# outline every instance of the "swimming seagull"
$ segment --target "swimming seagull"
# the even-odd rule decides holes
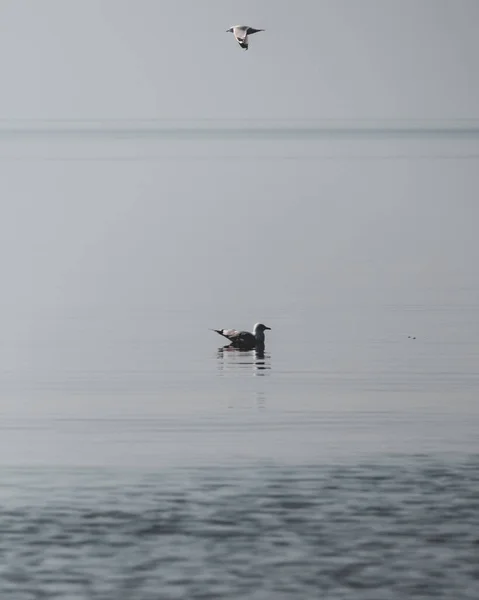
[[[254,324],[253,333],[246,331],[239,331],[232,329],[226,329],[212,330],[225,337],[230,341],[232,346],[242,349],[252,349],[258,346],[264,345],[265,339],[264,331],[272,329],[260,323]]]
[[[239,44],[244,50],[248,50],[248,46],[249,42],[247,36],[258,32],[265,31],[262,29],[256,29],[249,26],[243,25],[236,25],[225,31],[228,32],[232,32],[235,38]]]

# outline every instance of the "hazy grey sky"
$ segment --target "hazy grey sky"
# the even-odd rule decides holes
[[[54,118],[285,117],[350,118],[366,117],[423,118],[479,117],[479,35],[479,2],[475,0],[44,0],[3,0],[0,4],[0,67],[1,75],[0,118]],[[253,37],[249,52],[242,52],[225,30],[233,24],[242,22],[267,29],[266,33]]]

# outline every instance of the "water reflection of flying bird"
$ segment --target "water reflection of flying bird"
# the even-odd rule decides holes
[[[256,29],[252,27],[244,25],[236,25],[225,31],[232,32],[236,40],[239,44],[244,50],[248,50],[249,41],[248,36],[258,32],[265,31],[262,29]]]
[[[264,345],[265,337],[264,331],[272,329],[263,324],[258,323],[254,325],[253,333],[246,331],[240,331],[232,329],[224,329],[212,330],[225,337],[230,341],[232,346],[241,349],[252,349]]]

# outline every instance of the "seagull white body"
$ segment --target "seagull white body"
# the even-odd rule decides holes
[[[262,29],[256,29],[252,27],[245,25],[236,25],[227,30],[227,32],[232,32],[236,40],[240,46],[243,50],[248,50],[249,42],[248,36],[258,32],[265,31]]]
[[[264,331],[272,329],[263,324],[259,323],[254,324],[253,333],[246,331],[240,331],[233,329],[226,329],[212,330],[227,338],[233,346],[245,349],[249,348],[251,349],[257,346],[264,345],[265,339]]]

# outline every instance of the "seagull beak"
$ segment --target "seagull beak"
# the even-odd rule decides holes
[[[265,330],[271,330],[271,328],[270,327],[266,327],[265,325]]]

